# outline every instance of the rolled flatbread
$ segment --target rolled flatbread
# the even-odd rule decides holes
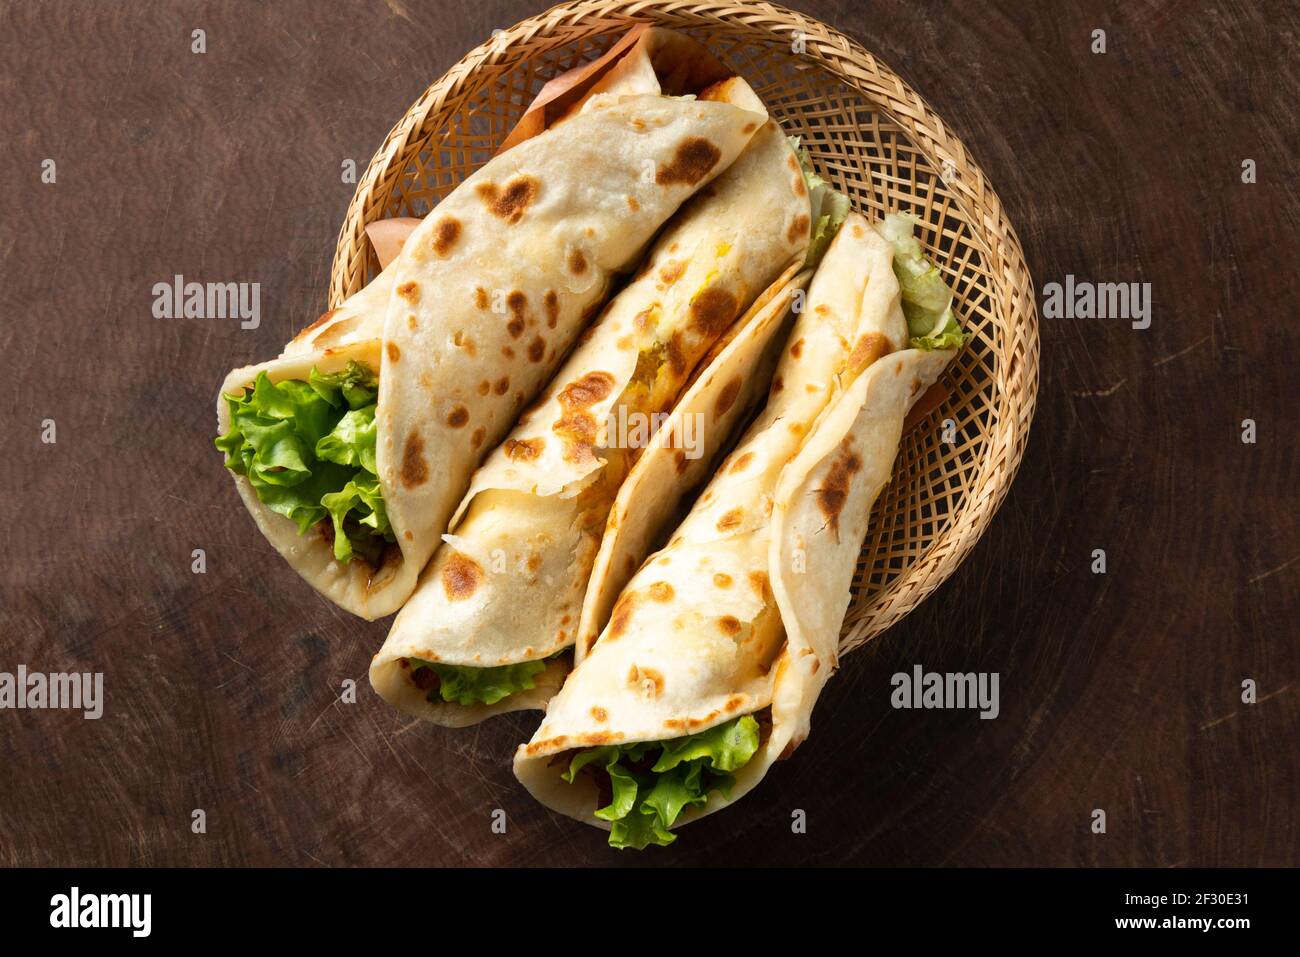
[[[931,348],[938,320],[932,300],[910,325],[897,270],[915,265],[897,249],[904,237],[887,237],[853,213],[839,231],[814,278],[776,369],[766,407],[725,460],[667,545],[640,565],[607,616],[595,615],[599,636],[550,703],[536,735],[515,753],[515,774],[538,799],[559,812],[609,830],[614,847],[671,843],[674,828],[738,800],[807,735],[815,698],[837,663],[837,642],[857,558],[872,504],[892,470],[906,412],[956,352]]]
[[[741,366],[724,379],[712,374],[715,362],[732,367],[738,356],[754,365],[775,330],[770,303],[804,265],[812,232],[810,193],[797,153],[774,120],[765,122],[733,166],[680,210],[660,235],[633,282],[612,301],[538,401],[476,472],[443,540],[371,666],[371,682],[384,698],[408,713],[446,725],[465,725],[500,712],[543,707],[570,664],[556,657],[574,644],[587,592],[618,572],[607,561],[600,565],[601,582],[591,578],[606,523],[624,480],[654,436],[672,437],[681,461],[707,459],[709,441],[725,434],[703,409],[661,430],[694,375],[716,407],[734,402],[740,381],[756,370]],[[701,99],[722,99],[757,112],[764,108],[744,81],[734,77],[703,92]],[[638,483],[647,505],[625,500],[621,510],[649,521],[672,514],[658,488]],[[715,349],[736,336],[745,337],[724,359]],[[684,477],[675,471],[669,484],[680,486]]]
[[[457,187],[407,238],[398,257],[367,287],[294,340],[279,359],[235,370],[224,381],[217,410],[222,447],[243,500],[265,536],[309,583],[345,609],[371,620],[394,612],[408,598],[481,457],[500,441],[524,405],[538,392],[602,302],[612,275],[631,266],[648,241],[681,204],[728,167],[767,118],[729,103],[644,95],[598,97],[560,128],[545,131],[491,160]]]

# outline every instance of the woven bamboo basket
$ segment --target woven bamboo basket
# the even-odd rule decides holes
[[[374,219],[423,215],[492,155],[543,83],[558,73],[597,57],[636,22],[650,22],[693,35],[749,82],[789,134],[800,135],[818,170],[870,217],[899,209],[920,217],[920,237],[956,292],[959,317],[973,338],[946,373],[947,399],[904,436],[892,481],[880,497],[858,563],[852,602],[843,625],[841,651],[852,650],[900,620],[950,575],[976,542],[1002,502],[1021,459],[1036,401],[1039,350],[1035,301],[1021,246],[993,190],[962,144],[918,94],[860,44],[812,18],[767,2],[721,3],[685,0],[593,0],[564,4],[494,34],[433,83],[394,127],[361,178],[340,233],[331,276],[330,307],[359,290],[379,269],[363,228]]]

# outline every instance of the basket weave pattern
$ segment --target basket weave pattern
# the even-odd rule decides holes
[[[800,136],[818,171],[870,216],[905,210],[920,218],[919,236],[956,292],[958,317],[974,338],[944,375],[951,394],[943,405],[904,437],[891,483],[880,496],[858,563],[853,598],[841,634],[841,652],[849,651],[895,624],[949,576],[982,534],[1011,484],[1027,438],[1038,382],[1039,341],[1032,285],[1018,240],[993,189],[960,143],[918,94],[858,43],[817,21],[773,4],[593,0],[559,6],[516,25],[474,49],[428,89],[391,131],[361,179],[340,233],[331,276],[331,307],[363,287],[379,268],[364,232],[365,223],[387,216],[421,216],[491,156],[546,79],[598,56],[636,22],[650,22],[691,34],[748,81],[789,134]]]

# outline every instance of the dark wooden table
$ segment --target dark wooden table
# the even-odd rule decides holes
[[[1295,341],[1300,13],[1293,3],[795,1],[860,40],[928,97],[1000,189],[1038,286],[1065,278],[1152,283],[1153,324],[1141,332],[1122,320],[1044,319],[1040,406],[1018,481],[986,536],[954,577],[897,628],[851,657],[821,698],[811,740],[738,807],[687,830],[670,852],[609,852],[600,832],[549,814],[515,784],[507,759],[538,719],[512,715],[463,732],[417,726],[384,705],[365,683],[366,665],[386,630],[336,611],[286,568],[247,518],[212,446],[215,389],[231,365],[268,357],[322,306],[334,240],[353,188],[339,176],[344,159],[361,165],[422,89],[489,32],[542,9],[530,1],[90,5],[82,2],[6,3],[0,13],[0,306],[8,392],[1,403],[0,670],[104,671],[107,703],[99,722],[64,712],[0,711],[0,864],[421,865],[579,864],[1244,865],[1297,863],[1297,501]],[[919,662],[929,670],[999,672],[1002,715],[891,710],[889,676]],[[152,285],[174,276],[262,283],[263,325],[152,318]],[[807,811],[808,834],[789,833],[793,808]],[[1107,54],[1090,53],[1092,30],[1107,30]],[[207,54],[191,54],[192,29],[206,29]],[[1091,573],[1094,548],[1107,550],[1108,574]],[[358,682],[357,704],[338,700],[345,678]],[[192,549],[207,550],[207,574],[191,572]],[[1107,834],[1091,833],[1093,809],[1107,811]],[[1258,183],[1242,184],[1242,160],[1256,160]],[[41,443],[42,420],[56,420],[57,443]],[[489,829],[495,808],[508,815],[504,837]],[[57,182],[42,184],[42,160],[56,160]],[[1241,702],[1242,680],[1257,682],[1257,703]],[[1257,422],[1257,443],[1240,441],[1245,418]],[[207,833],[192,833],[193,809],[206,811]]]

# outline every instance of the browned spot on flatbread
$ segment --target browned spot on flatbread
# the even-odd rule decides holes
[[[734,403],[740,392],[742,384],[741,378],[737,376],[726,383],[715,400],[714,407],[715,414],[720,417],[726,414]]]
[[[663,581],[659,581],[650,585],[647,590],[650,597],[654,600],[660,602],[667,602],[671,601],[674,595],[674,590],[671,584]]]
[[[514,290],[509,293],[506,300],[506,304],[511,316],[510,320],[507,325],[507,330],[512,338],[519,338],[524,331],[528,317],[528,302],[527,297],[521,290]]]
[[[750,465],[755,457],[754,452],[745,452],[734,461],[729,470],[733,474],[742,471]]]
[[[622,594],[616,603],[611,614],[610,622],[603,640],[617,640],[627,630],[637,602],[637,596],[636,592],[627,591]]]
[[[640,211],[640,204],[634,196],[628,195],[626,201],[630,211],[634,213]]]
[[[403,533],[405,540],[412,541],[414,537],[412,530],[407,530]]]
[[[860,372],[890,351],[890,343],[887,337],[880,333],[870,332],[859,337],[852,350],[848,362],[850,370],[854,373]]]
[[[660,280],[664,285],[669,286],[676,282],[684,273],[687,265],[685,261],[679,260],[671,261],[660,268],[659,273]]]
[[[748,577],[750,585],[753,590],[760,599],[766,600],[770,594],[770,581],[767,572],[761,570],[749,571]]]
[[[416,433],[412,433],[407,436],[404,448],[400,473],[400,478],[404,486],[408,488],[418,487],[428,480],[429,474],[428,465],[423,456],[424,444],[422,438]]]
[[[487,310],[490,304],[490,300],[487,290],[480,286],[475,288],[475,304],[478,309],[483,310]]]
[[[418,329],[418,322],[417,317],[413,314],[409,314],[407,317],[407,323],[409,330],[413,332]]]
[[[494,393],[499,396],[503,395],[509,390],[510,381],[508,377],[503,377],[494,384],[493,389]]]
[[[606,398],[612,390],[616,380],[610,373],[602,371],[591,371],[565,386],[558,395],[558,402],[566,409],[579,409],[588,407]]]
[[[757,128],[757,124],[751,121],[745,124],[742,128],[742,134],[752,134]]]
[[[329,321],[335,314],[339,310],[335,309],[331,309],[321,315],[301,332],[295,339],[295,342],[306,337],[312,332]]]
[[[548,328],[555,328],[558,320],[559,309],[558,298],[556,291],[552,289],[548,289],[544,295],[543,300],[544,309],[547,317],[547,324]]]
[[[733,583],[732,577],[728,574],[719,572],[714,574],[713,581],[716,587],[723,588],[729,588]]]
[[[607,711],[603,708],[594,705],[590,710],[590,713],[593,719],[598,722],[605,722],[608,718]]]
[[[689,317],[690,327],[706,338],[714,338],[724,332],[735,318],[739,310],[739,302],[733,294],[724,289],[711,287],[702,291],[692,299],[689,309]]]
[[[452,601],[464,600],[472,596],[484,579],[483,569],[477,562],[459,552],[452,552],[441,572],[441,581],[447,598]]]
[[[390,341],[386,343],[386,351],[388,359],[392,362],[400,361],[401,355],[400,349],[395,342]]]
[[[684,376],[688,370],[687,350],[684,344],[684,337],[682,331],[677,331],[672,334],[667,345],[667,353],[668,363],[675,375]]]
[[[418,284],[414,281],[409,281],[398,286],[396,291],[399,296],[413,304],[417,304],[420,299],[420,293]]]
[[[804,340],[802,337],[791,345],[789,352],[792,357],[798,359],[801,355],[803,350]]]
[[[791,185],[792,191],[796,197],[803,198],[807,193],[806,185],[802,174],[797,174],[792,178]]]
[[[864,227],[860,223],[856,223],[852,226],[851,233],[853,237],[860,239],[864,237],[865,233]]]
[[[817,504],[838,539],[838,519],[846,501],[852,476],[862,468],[861,458],[854,452],[846,448],[842,448],[832,464],[821,486],[816,493]]]
[[[737,710],[743,706],[746,702],[746,697],[742,695],[733,695],[724,703],[723,710],[728,712]]]
[[[519,440],[509,439],[504,443],[503,450],[507,457],[515,461],[531,461],[539,457],[544,448],[545,439],[538,438]]]
[[[488,395],[491,390],[491,384],[489,380],[482,380],[477,387],[478,395],[483,396]]]
[[[567,260],[567,265],[570,272],[574,275],[582,275],[588,270],[588,262],[584,253],[578,249],[574,249],[570,251]]]
[[[719,710],[715,709],[706,714],[703,718],[669,719],[663,723],[666,728],[677,731],[694,731],[701,728],[715,720],[720,714]]]
[[[464,406],[457,405],[449,414],[447,418],[447,424],[453,428],[460,428],[467,424],[470,416],[468,409]]]
[[[718,618],[718,627],[721,632],[729,636],[736,636],[741,630],[741,622],[735,616],[725,615]]]
[[[563,747],[567,741],[567,736],[562,735],[554,738],[535,742],[527,745],[524,752],[531,757],[553,748],[558,749]]]
[[[535,363],[539,362],[544,358],[546,346],[545,340],[538,335],[529,345],[527,352],[528,357],[530,361]]]
[[[477,351],[475,341],[462,331],[457,331],[453,337],[453,342],[455,346],[462,349],[471,357],[475,356]]]
[[[783,378],[780,375],[774,378],[770,394],[775,395],[779,393],[783,390],[784,386]]]
[[[433,243],[433,249],[439,257],[446,257],[455,246],[459,239],[462,231],[461,223],[452,216],[443,216],[435,225]]]
[[[716,524],[717,529],[724,532],[732,530],[739,527],[743,518],[743,508],[736,507],[723,514],[718,520]]]
[[[481,446],[485,437],[485,430],[482,426],[475,429],[472,435],[472,447],[477,448]]]
[[[632,688],[640,690],[643,696],[649,699],[657,698],[662,692],[664,687],[664,675],[656,669],[645,667],[640,667],[634,664],[630,668],[627,678],[627,685]]]
[[[661,185],[682,184],[692,186],[700,182],[719,162],[722,154],[716,145],[701,137],[691,137],[678,144],[671,162],[659,167],[656,174],[656,184]]]
[[[689,466],[689,461],[684,450],[679,449],[674,451],[674,466],[675,470],[679,475],[684,473]]]
[[[535,178],[522,174],[508,180],[503,189],[492,182],[483,182],[476,185],[475,191],[492,214],[513,225],[519,222],[528,208],[535,200],[539,192],[539,185]]]
[[[588,412],[575,410],[563,414],[552,427],[553,431],[565,438],[563,456],[566,461],[577,463],[591,462],[594,456],[592,449],[597,433],[597,422],[595,417]]]
[[[792,244],[797,242],[800,238],[808,233],[810,222],[810,217],[806,214],[799,214],[792,221],[787,232],[787,240]]]

